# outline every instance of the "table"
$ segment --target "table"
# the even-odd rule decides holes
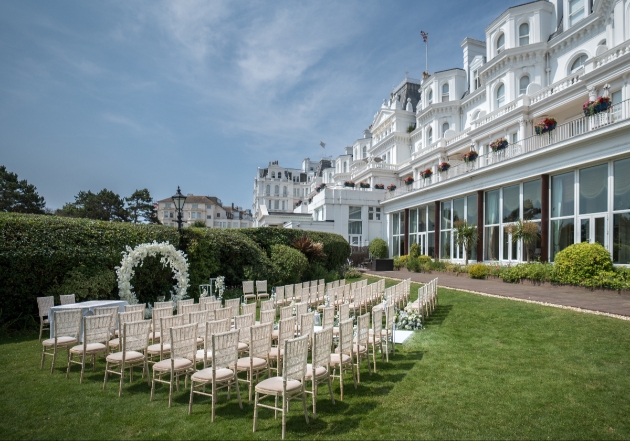
[[[124,312],[124,306],[129,304],[128,302],[123,300],[99,300],[95,301],[89,301],[71,304],[54,306],[50,309],[49,317],[50,323],[50,338],[55,338],[54,316],[54,312],[75,309],[80,309],[83,316],[94,315],[94,309],[100,307],[107,307],[116,306],[119,308],[119,312]],[[81,322],[80,339],[82,342],[83,330],[83,320]]]

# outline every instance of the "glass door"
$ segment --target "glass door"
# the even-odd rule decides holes
[[[608,249],[607,215],[591,215],[589,216],[584,216],[580,217],[579,242],[598,243]]]

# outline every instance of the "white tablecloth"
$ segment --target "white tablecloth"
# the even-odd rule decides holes
[[[123,300],[103,300],[99,301],[89,301],[71,304],[55,306],[50,309],[49,320],[50,318],[50,338],[55,338],[54,317],[54,311],[62,311],[72,309],[81,309],[83,316],[94,315],[94,309],[100,307],[107,307],[116,306],[119,308],[119,312],[124,312],[124,306],[129,304],[128,302]],[[82,341],[83,329],[83,322],[82,320],[80,333]]]

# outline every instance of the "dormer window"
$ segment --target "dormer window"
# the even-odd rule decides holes
[[[501,53],[505,48],[505,36],[502,32],[497,39],[496,48],[497,55]]]
[[[503,84],[501,83],[498,87],[496,91],[496,101],[497,109],[503,106],[505,102],[505,88]]]
[[[477,90],[480,86],[481,88],[481,82],[479,77],[478,70],[474,70],[473,73],[473,90]]]
[[[573,26],[578,22],[585,18],[585,0],[569,0],[569,27]]]
[[[519,46],[524,46],[529,44],[529,25],[528,23],[524,23],[519,26]]]
[[[433,99],[433,94],[431,89],[430,88],[427,92],[427,105],[433,104],[432,103]]]
[[[448,102],[449,100],[449,84],[447,83],[442,86],[442,102]]]
[[[583,66],[587,59],[588,58],[586,54],[582,54],[574,61],[571,67],[571,73],[573,73]]]
[[[524,95],[530,82],[529,75],[525,75],[520,78],[519,83],[519,95]]]

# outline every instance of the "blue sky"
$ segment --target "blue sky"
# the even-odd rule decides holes
[[[274,160],[287,167],[299,167],[303,158],[318,159],[323,152],[318,142],[325,141],[327,154],[336,156],[355,140],[370,123],[379,106],[405,74],[418,79],[424,67],[424,47],[419,33],[421,29],[429,33],[429,71],[462,67],[461,41],[467,36],[484,40],[484,28],[507,8],[522,1],[490,0],[473,7],[469,1],[400,1],[396,2],[336,1],[140,1],[7,0],[0,2],[0,163],[37,187],[50,208],[59,208],[81,191],[107,188],[127,197],[136,189],[148,188],[155,200],[171,196],[180,185],[184,193],[218,196],[222,201],[251,208],[255,170]]]

